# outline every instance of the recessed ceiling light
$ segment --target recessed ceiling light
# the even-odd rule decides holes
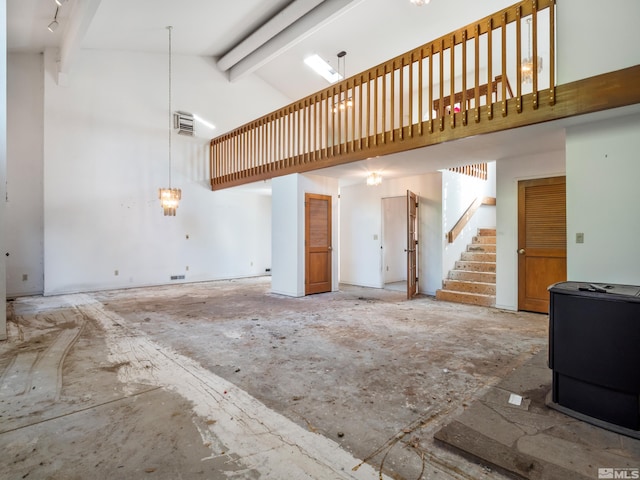
[[[324,78],[330,83],[334,83],[344,78],[337,72],[325,61],[321,57],[315,54],[304,59],[304,62],[310,67],[318,74]]]

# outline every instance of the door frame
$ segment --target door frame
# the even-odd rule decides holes
[[[304,226],[305,233],[304,242],[305,248],[304,252],[305,258],[304,290],[306,295],[329,292],[333,290],[333,260],[332,219],[333,215],[332,202],[332,196],[312,193],[305,193],[305,228]],[[311,246],[309,241],[310,237],[310,200],[318,200],[327,201],[327,229],[326,233],[327,239],[327,245],[321,246]],[[322,284],[328,283],[328,288],[310,284],[310,276],[309,276],[311,261],[311,253],[326,253],[328,257],[326,264],[327,271],[326,274],[328,281]]]
[[[517,302],[517,310],[530,311],[541,313],[548,313],[549,302],[535,299],[527,299],[526,294],[526,273],[527,253],[525,221],[525,190],[527,186],[544,185],[556,185],[562,183],[566,184],[566,175],[558,175],[549,177],[541,177],[530,179],[522,179],[517,182],[517,209],[518,213],[517,222],[517,248],[516,253],[518,258],[517,265],[517,283],[518,287]],[[560,258],[564,256],[565,262],[565,278],[557,280],[559,281],[566,280],[566,259],[567,249],[565,243],[564,254],[563,256],[561,249],[549,249],[544,256],[551,258],[555,257]],[[532,250],[537,253],[537,249],[528,248]],[[566,214],[566,202],[565,204],[565,216]]]
[[[409,190],[407,190],[407,283],[407,298],[412,299],[417,295],[419,288],[418,260],[419,240],[419,199],[418,195]]]

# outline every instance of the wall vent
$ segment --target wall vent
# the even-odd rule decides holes
[[[185,275],[173,275],[169,278],[172,280],[181,280],[185,279]]]
[[[178,132],[180,134],[190,136],[194,136],[194,119],[193,114],[180,111],[174,112],[174,127]]]

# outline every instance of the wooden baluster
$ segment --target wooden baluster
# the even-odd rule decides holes
[[[461,71],[462,79],[462,88],[461,113],[463,127],[467,125],[467,30],[466,27],[462,33],[462,73]]]
[[[507,116],[507,107],[506,88],[507,78],[506,74],[507,70],[507,16],[506,12],[503,12],[502,17],[501,36],[502,42],[501,50],[502,54],[502,61],[501,84],[502,108],[502,116],[505,117]]]
[[[360,74],[359,78],[358,99],[358,149],[362,151],[363,141],[363,91],[364,85],[363,78]]]
[[[516,80],[517,84],[516,93],[516,110],[518,113],[522,113],[522,9],[519,4],[516,8]]]
[[[429,79],[428,83],[429,93],[429,102],[428,106],[429,110],[429,128],[428,126],[429,133],[433,133],[433,79],[433,65],[434,45],[432,42],[429,46]]]
[[[423,134],[423,68],[424,50],[425,49],[421,48],[419,53],[418,74],[418,133],[421,137]]]
[[[409,74],[408,89],[408,107],[409,111],[408,116],[409,119],[408,124],[408,129],[409,137],[412,138],[413,136],[414,125],[413,118],[413,81],[414,59],[414,52],[411,52],[409,62],[409,68],[408,70]]]
[[[533,69],[533,108],[536,109],[538,108],[538,43],[537,26],[538,22],[537,15],[537,0],[532,0],[532,27]]]
[[[455,128],[455,33],[450,36],[450,125],[452,129]]]
[[[480,26],[476,24],[474,27],[475,43],[475,90],[474,94],[475,116],[475,121],[477,124],[480,120],[481,107],[480,106],[480,93],[479,89],[480,81],[479,73],[480,69]]]
[[[399,134],[399,138],[402,140],[404,137],[403,133],[404,123],[404,69],[405,65],[404,56],[400,60],[399,75],[399,90],[398,94],[399,102],[399,114],[398,118]]]
[[[487,91],[486,95],[487,115],[488,119],[493,119],[493,99],[491,98],[493,87],[492,62],[492,54],[493,50],[492,43],[493,23],[491,18],[490,20],[489,18],[487,28],[488,42],[487,75]]]
[[[440,89],[439,102],[439,109],[438,116],[439,114],[440,131],[444,130],[444,80],[444,51],[445,47],[443,38],[440,45],[439,60],[440,79],[439,80]]]
[[[549,43],[550,47],[549,52],[549,103],[552,107],[556,103],[555,88],[555,4],[555,0],[553,0],[549,7]]]
[[[381,100],[382,104],[382,113],[381,124],[382,130],[382,143],[386,145],[386,140],[387,110],[386,106],[387,94],[387,63],[383,67],[383,71],[382,96]],[[390,120],[393,122],[393,119]]]
[[[378,89],[379,79],[378,70],[376,67],[374,78],[375,83],[374,84],[374,127],[373,131],[374,139],[374,146],[378,146],[378,109],[379,97],[378,93],[379,87]]]

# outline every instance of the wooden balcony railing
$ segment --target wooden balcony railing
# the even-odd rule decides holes
[[[476,125],[509,115],[518,115],[555,104],[555,0],[526,0],[471,24],[366,71],[351,77],[214,139],[210,142],[210,163],[211,185],[214,190],[297,172],[308,171],[444,141],[447,131],[468,129],[469,135],[478,133]],[[526,57],[534,58],[530,77],[524,78],[522,63]],[[539,58],[544,66],[539,74]]]
[[[479,163],[466,165],[462,166],[449,168],[449,171],[477,178],[484,180],[488,180],[488,164],[485,162]]]

